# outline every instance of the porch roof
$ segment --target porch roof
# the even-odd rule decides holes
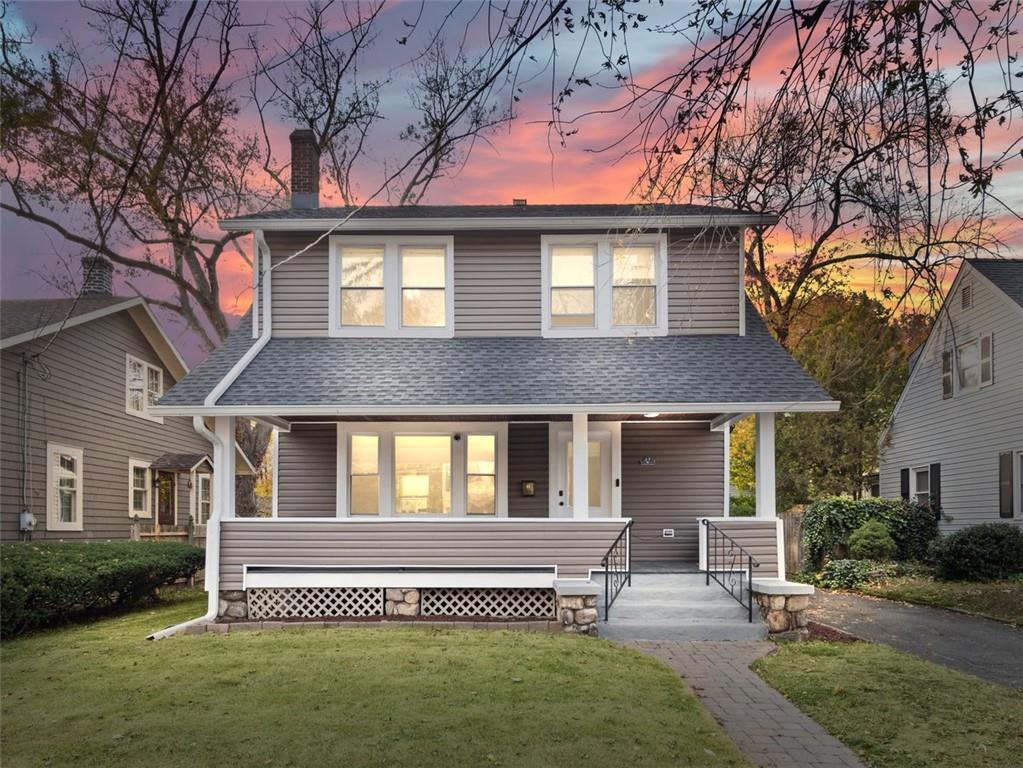
[[[402,408],[549,406],[601,406],[637,404],[792,404],[795,411],[809,406],[828,411],[836,404],[771,336],[752,304],[747,307],[747,335],[680,335],[634,338],[455,337],[446,339],[360,338],[272,338],[217,400],[216,407],[276,409],[284,416],[292,409],[365,409],[366,413]],[[252,342],[245,323],[234,335],[246,334],[244,341],[229,340],[208,362],[174,388],[160,401],[160,407],[201,407],[208,394]]]

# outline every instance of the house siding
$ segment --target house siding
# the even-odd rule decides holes
[[[165,417],[163,425],[125,413],[125,354],[131,354],[154,365],[161,365],[158,357],[127,312],[119,312],[63,331],[29,370],[31,419],[28,428],[28,502],[38,521],[32,538],[87,539],[126,538],[130,535],[128,458],[149,462],[164,453],[210,453],[211,445],[195,432],[190,417]],[[33,354],[44,349],[51,336],[3,350],[0,385],[0,536],[5,540],[17,539],[21,504],[21,429],[19,415],[18,383],[22,353]],[[83,531],[46,531],[46,446],[50,442],[83,449]],[[178,523],[186,525],[188,516],[187,474],[178,476]],[[164,367],[164,390],[175,382]]]
[[[549,516],[549,472],[548,461],[549,427],[547,423],[512,423],[508,427],[508,517],[545,518]],[[530,498],[522,495],[521,486],[524,481],[534,481],[536,494]]]
[[[537,336],[541,335],[541,231],[470,231],[454,233],[454,332],[460,336]],[[739,250],[736,229],[718,230],[671,230],[668,234],[668,306],[669,334],[739,333],[740,322]],[[272,332],[277,336],[328,336],[329,308],[329,238],[325,238],[303,254],[274,270],[271,280]],[[311,232],[267,232],[266,237],[274,265],[280,265],[292,254],[305,247],[323,233]],[[360,234],[386,236],[387,232],[360,232]]]
[[[753,569],[753,576],[759,578],[778,578],[779,572],[778,522],[774,519],[737,518],[729,520],[715,520],[714,524],[749,553],[757,564]],[[726,550],[723,555],[717,555],[712,548],[710,559],[712,566],[723,569],[745,569],[748,564],[735,560]]]
[[[696,563],[698,554],[699,517],[713,517],[722,515],[724,500],[723,433],[711,431],[707,423],[626,423],[622,424],[622,516],[632,518],[632,556],[635,561],[664,561]],[[663,538],[662,531],[667,528],[675,529],[675,538]],[[657,463],[645,466],[639,462],[645,457],[651,457]]]
[[[947,298],[946,309],[914,369],[880,452],[880,484],[882,496],[900,496],[900,469],[937,463],[941,465],[941,502],[945,514],[940,525],[945,533],[984,522],[1010,522],[999,517],[999,453],[1023,449],[1023,311],[978,274],[964,273],[955,292]],[[953,338],[960,343],[985,333],[993,333],[993,385],[942,400],[941,352],[953,348]],[[974,306],[964,311],[961,306],[960,290],[964,282],[973,282]],[[1023,526],[1023,519],[1017,516],[1013,522]]]
[[[294,424],[290,432],[283,432],[279,434],[277,464],[277,514],[278,518],[299,517],[317,517],[336,518],[337,464],[337,424]]]
[[[276,565],[383,566],[408,565],[448,566],[557,566],[559,578],[581,578],[600,567],[600,560],[622,530],[622,520],[559,521],[555,520],[520,521],[514,520],[460,521],[443,522],[431,521],[256,521],[236,519],[224,521],[221,528],[221,590],[242,590],[244,564]]]

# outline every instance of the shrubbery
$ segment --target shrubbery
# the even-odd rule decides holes
[[[818,586],[828,589],[853,589],[867,582],[880,580],[888,576],[888,572],[883,564],[868,560],[841,559],[828,562],[814,580]]]
[[[851,534],[849,538],[849,552],[853,558],[861,560],[890,560],[896,551],[896,545],[884,524],[877,520],[868,520]]]
[[[869,498],[857,500],[844,497],[832,497],[819,500],[810,505],[803,514],[804,557],[809,568],[818,570],[826,558],[844,558],[849,552],[849,540],[851,535],[866,522],[873,520],[882,524],[895,543],[895,557],[900,560],[923,560],[927,555],[930,542],[938,536],[938,517],[933,511],[914,502],[898,499]]]
[[[948,580],[991,580],[1008,578],[1023,572],[1023,530],[1006,523],[993,523],[968,527],[934,542],[931,548],[931,557],[934,561],[937,578]]]
[[[204,565],[204,550],[187,544],[133,542],[69,543],[11,543],[0,545],[0,636],[7,638],[33,629],[131,606],[151,598],[159,587],[193,575]]]
[[[756,512],[756,500],[754,495],[750,494],[739,494],[741,495],[732,496],[729,501],[729,513],[731,517],[754,517]]]

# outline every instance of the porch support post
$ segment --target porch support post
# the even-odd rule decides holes
[[[756,518],[776,518],[775,446],[775,413],[756,413],[755,464]]]
[[[730,443],[731,423],[726,421],[723,431],[723,493],[724,498],[723,505],[723,516],[730,517]]]
[[[572,417],[573,433],[572,493],[574,518],[587,518],[589,514],[588,493],[588,413],[574,413]]]
[[[235,518],[235,416],[223,417],[219,416],[214,419],[214,429],[218,439],[214,444],[214,463],[213,504],[221,519]]]

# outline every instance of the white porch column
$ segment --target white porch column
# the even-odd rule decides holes
[[[235,417],[215,417],[214,422],[214,430],[218,439],[214,444],[214,469],[213,496],[212,500],[214,512],[220,519],[235,518]]]
[[[775,444],[775,413],[757,413],[756,418],[755,463],[756,518],[776,518]]]
[[[588,493],[588,413],[574,413],[572,417],[573,435],[572,489],[573,513],[573,518],[587,518],[589,514]]]
[[[724,488],[724,497],[723,516],[730,517],[730,491],[731,487],[730,478],[730,443],[731,423],[726,421],[723,431],[723,454],[724,478],[723,482]]]

